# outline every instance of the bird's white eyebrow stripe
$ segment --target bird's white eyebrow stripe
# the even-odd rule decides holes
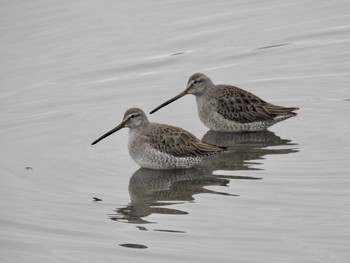
[[[127,118],[131,118],[131,116],[134,116],[135,117],[140,115],[137,113],[132,113],[128,115]]]

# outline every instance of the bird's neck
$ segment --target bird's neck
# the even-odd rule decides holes
[[[203,91],[203,92],[196,94],[196,98],[197,97],[205,98],[213,96],[214,93],[215,95],[215,87],[214,85],[210,85],[206,87]]]

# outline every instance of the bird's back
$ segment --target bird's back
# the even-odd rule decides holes
[[[181,128],[175,126],[167,125],[163,124],[151,123],[147,130],[146,129],[143,136],[147,136],[150,145],[154,148],[162,152],[178,157],[185,157],[206,156],[218,153],[224,151],[226,147],[221,147],[203,142],[189,132]]]
[[[269,103],[257,96],[249,92],[234,86],[226,85],[217,85],[216,88],[217,112],[221,115],[226,119],[242,123],[258,122],[265,121],[271,121],[278,117],[291,117],[297,115],[293,111],[297,110],[297,107],[287,107],[279,106]]]

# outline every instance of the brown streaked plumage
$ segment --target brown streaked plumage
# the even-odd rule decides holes
[[[174,169],[189,168],[198,163],[205,157],[217,154],[225,150],[225,147],[221,147],[203,142],[187,131],[178,127],[168,125],[149,122],[144,112],[138,108],[131,108],[125,112],[122,122],[112,130],[108,132],[92,143],[93,145],[117,131],[125,127],[130,128],[128,146],[130,155],[141,167],[153,169]]]
[[[249,92],[234,86],[224,84],[214,85],[210,78],[201,73],[196,73],[191,76],[188,82],[187,87],[184,91],[171,99],[165,102],[150,112],[153,113],[174,101],[188,94],[192,94],[196,96],[197,107],[199,116],[202,122],[210,129],[216,131],[223,131],[227,132],[238,131],[259,131],[264,130],[273,125],[281,121],[297,115],[294,111],[300,109],[296,107],[286,107],[274,105],[263,100],[257,96]]]

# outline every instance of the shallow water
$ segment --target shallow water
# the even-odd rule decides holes
[[[350,231],[349,128],[350,78],[350,4],[346,1],[295,1],[291,2],[261,1],[126,1],[37,1],[3,1],[0,10],[1,115],[0,188],[0,257],[2,262],[91,262],[113,260],[132,262],[214,262],[347,262],[349,257]],[[128,131],[122,130],[95,146],[90,143],[118,123],[127,108],[136,106],[149,111],[184,88],[190,75],[195,72],[204,72],[216,83],[233,84],[248,90],[275,104],[300,107],[298,116],[271,127],[269,132],[245,134],[219,134],[207,130],[197,117],[194,97],[187,96],[150,116],[150,120],[181,126],[207,141],[229,145],[229,152],[205,161],[193,170],[166,172],[141,169],[129,157],[126,145]]]

